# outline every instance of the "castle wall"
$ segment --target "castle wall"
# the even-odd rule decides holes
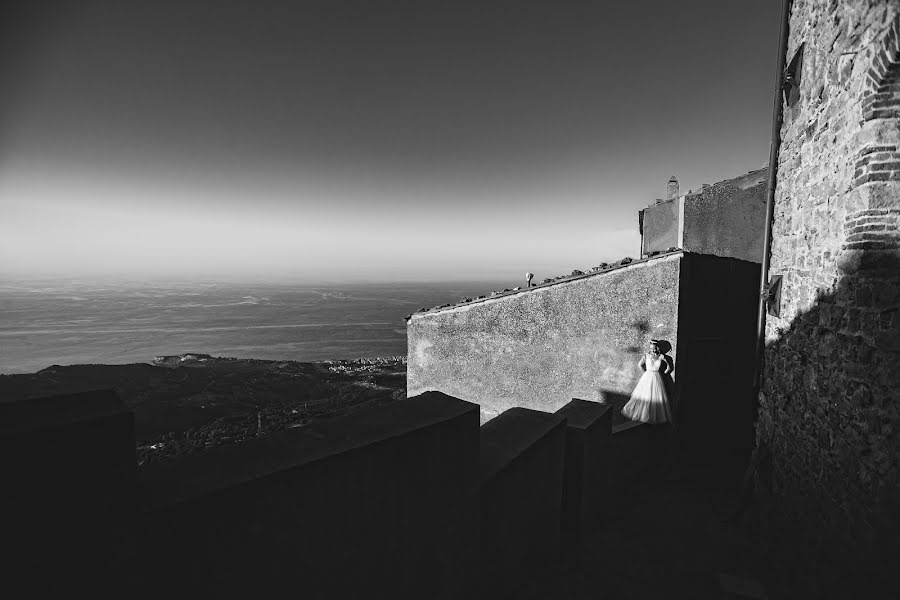
[[[0,595],[17,596],[12,590],[28,590],[32,597],[58,597],[82,586],[97,590],[96,573],[118,572],[126,566],[126,544],[122,543],[121,524],[135,517],[132,505],[136,471],[133,415],[111,390],[100,390],[53,397],[14,401],[0,400],[0,515],[3,535],[0,544],[0,561],[3,571]]]
[[[779,315],[767,317],[764,378],[757,432],[758,440],[772,450],[772,483],[783,527],[798,530],[819,563],[823,586],[840,585],[827,575],[844,576],[852,564],[855,584],[878,582],[878,573],[871,572],[897,547],[900,506],[900,394],[900,234],[900,5],[895,1],[828,2],[820,0],[796,0],[791,8],[787,64],[804,43],[799,98],[792,106],[785,102],[777,176],[770,275],[784,275]]]
[[[744,176],[720,182],[685,196],[683,200],[682,229],[681,239],[677,245],[690,252],[735,258],[760,263],[762,259],[765,221],[765,193],[767,177],[767,168],[748,173]]]
[[[671,248],[680,247],[679,232],[679,209],[681,200],[677,198],[669,201],[660,202],[642,210],[640,215],[642,242],[641,246],[642,256],[653,252],[663,252]]]
[[[734,258],[758,263],[762,262],[768,168],[762,168],[735,178],[704,186],[701,190],[666,201],[660,201],[640,211],[639,216],[642,255],[678,248],[692,253]]]
[[[617,395],[629,396],[641,373],[638,363],[650,337],[670,340],[676,357],[678,291],[682,254],[672,254],[609,271],[543,286],[503,297],[412,316],[408,323],[408,397],[430,390],[437,390],[482,405],[482,419],[488,419],[509,408],[518,406],[553,412],[574,398],[597,401]]]

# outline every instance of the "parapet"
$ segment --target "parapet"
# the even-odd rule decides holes
[[[475,298],[467,297],[462,298],[459,302],[442,304],[431,308],[422,308],[415,313],[405,316],[404,320],[409,322],[411,318],[477,304],[528,293],[554,286],[609,273],[633,266],[641,265],[653,260],[681,254],[682,249],[674,247],[670,247],[663,251],[655,251],[640,259],[635,259],[627,257],[613,263],[603,262],[586,272],[576,269],[569,275],[562,275],[543,279],[539,284],[524,288],[520,287],[491,292],[490,295],[482,295]]]

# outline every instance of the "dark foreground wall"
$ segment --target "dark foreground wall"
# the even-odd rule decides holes
[[[749,453],[754,439],[755,399],[753,395],[758,297],[760,264],[731,258],[689,254],[682,267],[679,315],[679,354],[677,366],[679,424],[681,438],[703,451],[715,448],[719,451],[732,450]]]
[[[610,406],[578,399],[574,399],[555,414],[566,419],[566,447],[562,502],[562,544],[565,552],[570,556],[579,554],[583,549],[582,542],[591,538],[600,531],[604,522],[609,518],[608,511],[610,507],[612,456],[611,433],[611,421],[612,411]]]
[[[398,598],[457,598],[470,596],[472,564],[477,558],[478,470],[478,407],[435,392],[347,417],[262,439],[257,443],[216,452],[141,474],[145,497],[143,573],[150,576],[141,587],[200,592],[209,596],[250,596],[292,590],[304,598],[343,598],[371,596]]]
[[[613,270],[535,288],[503,297],[412,316],[408,323],[408,397],[433,389],[482,405],[482,418],[490,418],[509,408],[519,406],[554,412],[575,397],[593,401],[603,400],[608,393],[630,394],[641,373],[638,363],[650,337],[663,338],[676,345],[679,278],[682,254],[675,253]]]
[[[136,470],[133,417],[112,391],[98,391],[17,402],[0,402],[0,576],[0,596],[13,597],[12,590],[25,590],[37,597],[52,597],[68,594],[71,589],[85,588],[96,589],[95,579],[103,580],[120,568],[126,526],[135,516],[132,495]]]
[[[566,417],[522,408],[515,408],[507,411],[481,428],[480,474],[481,482],[480,526],[480,597],[486,599],[513,598],[535,583],[542,573],[553,573],[560,556],[561,513],[566,436]]]
[[[477,406],[436,392],[351,415],[135,473],[134,435],[130,415],[111,391],[0,405],[0,473],[4,486],[0,501],[1,594],[19,597],[262,597],[296,595],[306,598],[488,598],[511,597],[567,597],[559,586],[561,544],[598,530],[599,522],[608,517],[610,444],[609,407],[575,399],[555,415],[521,408],[510,410],[479,430]],[[643,456],[640,438],[622,447],[629,457]],[[641,473],[640,462],[629,466],[630,475]]]

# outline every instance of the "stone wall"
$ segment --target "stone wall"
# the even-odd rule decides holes
[[[676,347],[679,276],[682,254],[676,253],[610,270],[541,286],[513,294],[412,316],[408,322],[408,351],[407,392],[410,397],[428,390],[438,390],[481,405],[484,420],[517,405],[553,413],[573,398],[598,401],[611,394],[629,396],[641,373],[638,363],[650,337],[666,339],[673,344],[672,356],[676,358]]]
[[[661,201],[640,211],[639,216],[641,239],[641,250],[643,256],[653,252],[662,252],[674,247],[680,247],[679,230],[679,210],[682,199],[677,198],[669,201]]]
[[[889,553],[897,551],[900,504],[900,394],[900,236],[897,231],[900,212],[900,3],[888,0],[848,1],[796,0],[791,9],[786,65],[803,45],[798,100],[790,106],[785,102],[777,176],[770,275],[784,275],[779,317],[767,317],[763,388],[756,437],[772,451],[771,485],[779,504],[776,512],[781,524],[806,541],[807,558],[819,564],[820,593],[846,582],[849,565],[866,573],[851,579],[856,584],[879,582],[878,565],[890,564]]]
[[[686,195],[682,201],[681,217],[683,224],[678,246],[690,252],[737,258],[748,261],[761,262],[765,221],[765,193],[768,170],[764,168],[750,172],[742,176],[723,181]]]
[[[110,389],[0,404],[0,518],[3,597],[53,598],[60,597],[121,597],[125,589],[138,597],[277,597],[296,587],[304,598],[451,598],[575,597],[561,592],[562,558],[574,556],[577,530],[593,537],[611,517],[606,507],[612,495],[631,492],[610,486],[608,469],[613,453],[607,407],[576,400],[556,415],[515,408],[479,430],[477,406],[439,393],[429,393],[232,445],[136,471],[133,416]],[[648,450],[631,438],[628,455],[646,456]],[[644,465],[633,463],[630,474],[640,478]]]
[[[666,251],[671,248],[678,248],[693,253],[735,258],[761,263],[765,222],[767,168],[761,168],[734,178],[703,186],[700,190],[665,201],[660,200],[639,212],[642,256]]]
[[[529,590],[537,574],[557,568],[560,555],[563,489],[567,434],[566,417],[522,408],[507,410],[480,429],[480,471],[479,542],[480,592],[483,598],[518,598]],[[511,586],[511,581],[518,581],[521,585]]]

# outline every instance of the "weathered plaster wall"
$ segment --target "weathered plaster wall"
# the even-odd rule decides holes
[[[650,337],[667,339],[674,345],[671,354],[675,358],[677,309],[681,254],[674,254],[618,269],[470,305],[412,316],[408,323],[408,396],[413,396],[428,390],[438,390],[481,405],[483,418],[490,418],[506,409],[518,406],[553,412],[574,398],[599,401],[605,392],[629,395],[641,373],[638,363]]]
[[[748,261],[761,262],[765,221],[765,195],[768,169],[760,169],[740,177],[720,182],[685,196],[683,212],[683,238],[678,245],[685,250],[698,253],[737,258]]]
[[[655,251],[662,252],[672,248],[679,247],[679,202],[678,198],[650,206],[642,210],[640,215],[642,242],[642,254],[648,254]]]
[[[894,0],[860,0],[852,2],[797,0],[792,5],[787,63],[804,43],[799,102],[785,108],[778,168],[770,274],[784,275],[780,318],[771,316],[767,320],[763,392],[757,429],[758,440],[772,450],[772,487],[780,507],[776,512],[786,530],[799,529],[819,564],[822,591],[841,584],[851,566],[854,584],[862,585],[897,576],[875,572],[898,549],[900,502],[900,316],[900,86],[900,4]]]

